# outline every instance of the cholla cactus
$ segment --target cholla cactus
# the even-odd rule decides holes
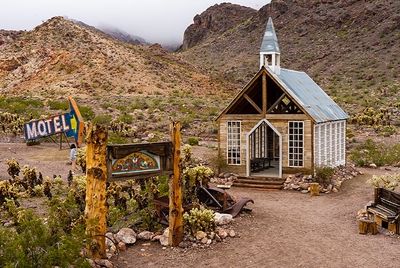
[[[6,112],[0,112],[0,132],[7,133],[12,133],[16,135],[23,132],[23,129],[24,119],[17,115]]]
[[[14,159],[10,159],[12,160],[7,160],[7,164],[8,166],[7,171],[10,176],[14,179],[15,177],[19,176],[19,174],[21,169],[18,161]]]
[[[17,191],[12,184],[8,181],[0,181],[0,206],[7,201],[5,200],[8,199],[16,199],[17,197]]]
[[[183,172],[184,177],[190,180],[190,183],[193,185],[200,183],[203,185],[207,185],[209,181],[214,174],[213,170],[211,168],[203,166],[204,165],[200,165],[195,167],[190,168],[186,168]]]
[[[82,171],[82,172],[86,172],[86,147],[82,147],[77,150],[76,164],[81,167]]]
[[[387,175],[383,175],[377,176],[378,175],[373,175],[373,177],[367,181],[367,183],[374,187],[379,188],[383,188],[394,191],[398,186],[400,182],[400,174],[395,174],[393,175],[389,174],[385,174]]]
[[[184,220],[184,224],[186,231],[192,234],[192,235],[196,234],[196,232],[200,231],[209,232],[214,231],[216,226],[214,218],[214,211],[213,211],[209,209],[200,208],[202,209],[196,208],[194,208],[189,211],[189,213],[185,212],[183,216]]]

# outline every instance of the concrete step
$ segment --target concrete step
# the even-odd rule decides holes
[[[284,181],[285,180],[272,180],[254,179],[247,178],[245,179],[238,179],[234,182],[237,183],[253,184],[266,185],[283,185]]]

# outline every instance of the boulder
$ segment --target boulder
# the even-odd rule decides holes
[[[201,240],[206,237],[207,237],[207,233],[206,233],[202,231],[197,231],[195,235],[195,236],[197,240]]]
[[[203,244],[207,244],[207,243],[209,239],[206,237],[205,237],[201,239],[201,243]]]
[[[228,235],[228,234],[225,229],[221,228],[219,228],[215,231],[217,231],[217,235],[222,239],[226,238]]]
[[[372,168],[377,168],[377,165],[374,163],[372,163],[368,166]]]
[[[159,240],[161,245],[164,246],[168,246],[169,244],[169,228],[166,228],[164,231],[163,235],[160,236]]]
[[[232,215],[229,214],[215,213],[214,219],[216,224],[219,225],[225,225],[231,223],[233,219]]]
[[[118,246],[119,251],[126,251],[127,248],[125,243],[121,242],[120,243],[119,241]]]
[[[119,243],[120,241],[122,242],[129,245],[130,244],[134,244],[136,241],[136,233],[130,228],[122,228],[115,236],[116,239]]]
[[[93,262],[95,262],[95,264],[101,267],[109,268],[113,268],[114,266],[112,262],[107,259],[97,259]]]
[[[231,238],[232,236],[232,238],[236,236],[236,234],[234,230],[229,230],[229,233],[228,233]]]
[[[137,235],[137,237],[138,239],[147,241],[152,239],[154,237],[154,233],[149,231],[143,231],[141,232]]]
[[[109,232],[105,234],[106,238],[106,246],[109,248],[114,245],[115,240],[114,237],[113,233]]]

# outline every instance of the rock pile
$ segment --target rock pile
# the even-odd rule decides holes
[[[218,177],[215,177],[211,179],[211,183],[214,183],[218,185],[223,185],[232,186],[235,180],[236,182],[238,175],[233,173],[229,173],[229,172],[227,173],[220,173]]]
[[[325,193],[338,192],[342,185],[343,181],[351,179],[358,175],[362,173],[356,169],[355,166],[347,165],[349,166],[341,166],[335,169],[334,173],[330,180],[322,182],[317,178],[311,175],[304,175],[300,173],[293,175],[289,175],[286,179],[284,185],[284,190],[295,190],[300,191],[303,193],[308,193],[310,190],[310,183],[314,183],[316,182],[320,184],[320,192]]]

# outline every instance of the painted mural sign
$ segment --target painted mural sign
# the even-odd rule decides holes
[[[70,109],[70,111],[64,114],[53,116],[49,118],[31,121],[24,125],[24,133],[26,141],[31,140],[35,140],[40,138],[49,136],[61,133],[65,133],[66,137],[73,137],[75,140],[78,146],[82,143],[83,137],[84,122],[77,105],[75,101],[72,97],[68,98]]]
[[[142,178],[154,176],[172,174],[172,142],[160,142],[158,143],[126,144],[124,145],[107,145],[109,180],[123,180],[137,178]]]

